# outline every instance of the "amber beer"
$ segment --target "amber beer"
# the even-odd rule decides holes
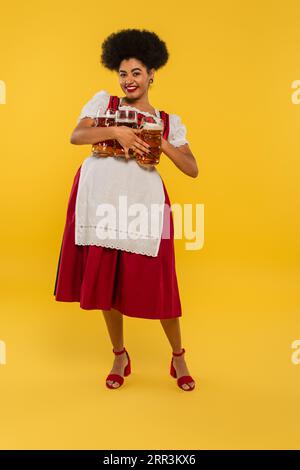
[[[115,144],[115,140],[105,140],[99,142],[92,145],[92,152],[93,156],[102,157],[114,156]],[[105,113],[97,116],[95,119],[94,127],[109,127],[115,125],[115,115],[109,110]]]
[[[143,121],[141,132],[141,139],[150,145],[150,153],[144,156],[136,153],[136,160],[142,163],[147,164],[151,164],[156,165],[160,162],[161,148],[163,129],[163,123],[162,119],[152,117],[148,118],[146,117]]]
[[[116,114],[116,121],[115,125],[118,126],[125,126],[133,128],[138,128],[138,119],[137,112],[132,110],[127,110],[123,109],[125,110],[118,110]],[[114,155],[118,157],[119,156],[125,156],[125,152],[124,149],[118,141],[116,139],[115,144]],[[129,155],[133,152],[129,151]]]

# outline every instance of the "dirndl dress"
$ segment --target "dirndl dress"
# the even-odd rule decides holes
[[[168,319],[182,316],[182,311],[176,269],[174,242],[174,231],[173,218],[169,196],[165,185],[162,179],[165,198],[162,235],[157,256],[151,256],[103,246],[87,245],[75,245],[75,208],[81,169],[81,164],[74,178],[69,198],[65,223],[57,267],[54,291],[55,300],[65,302],[79,302],[80,307],[85,310],[92,310],[99,309],[106,310],[115,309],[126,316],[149,319]],[[168,113],[164,113],[165,121],[164,137],[166,138],[169,131]],[[118,97],[112,96],[110,100],[110,107],[117,100],[117,107],[119,104]],[[165,230],[169,235],[164,237]]]

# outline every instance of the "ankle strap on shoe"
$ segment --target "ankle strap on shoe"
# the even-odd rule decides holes
[[[182,350],[180,353],[173,353],[175,352],[172,353],[174,357],[175,356],[182,356],[180,355],[184,354],[185,350],[183,347]]]
[[[115,355],[119,355],[123,353],[124,351],[125,353],[125,347],[120,351],[115,351],[113,347],[113,351]]]

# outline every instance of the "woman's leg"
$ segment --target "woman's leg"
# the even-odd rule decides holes
[[[115,351],[119,351],[123,349],[124,345],[123,328],[123,314],[114,308],[110,310],[102,310],[112,344]],[[128,362],[127,356],[124,351],[124,353],[119,355],[114,355],[114,361],[113,366],[110,372],[112,374],[118,374],[123,376],[124,369]],[[109,380],[108,383],[114,385],[112,386],[116,388],[120,386],[118,382]]]
[[[182,351],[181,336],[179,317],[169,319],[164,319],[160,320],[167,337],[174,353],[178,353]],[[174,356],[173,363],[177,373],[177,378],[181,377],[184,375],[190,375],[190,374],[185,361],[184,354],[181,356]],[[187,384],[183,384],[182,387],[187,389],[193,386],[195,382],[190,382]]]

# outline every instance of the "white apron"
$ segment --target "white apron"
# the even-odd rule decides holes
[[[165,196],[161,177],[156,167],[148,168],[139,166],[134,158],[127,160],[121,157],[95,157],[91,155],[82,162],[76,202],[75,215],[75,245],[93,245],[119,249],[134,253],[157,257],[162,233]],[[84,106],[80,114],[78,121],[86,116],[95,117],[98,110],[105,111],[109,102],[110,94],[102,89]],[[175,147],[187,143],[185,126],[181,122],[179,116],[170,114],[170,129],[168,139]],[[151,113],[141,111],[134,107],[123,105],[118,108],[129,108],[149,116]],[[156,109],[156,116],[160,115]]]

